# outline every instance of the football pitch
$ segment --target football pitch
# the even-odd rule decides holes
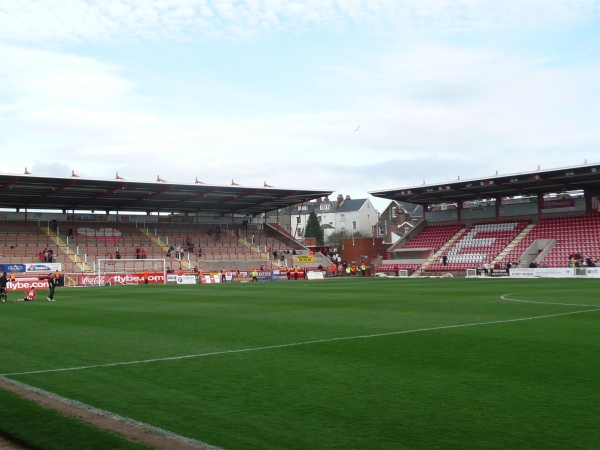
[[[9,379],[223,449],[596,449],[600,447],[600,280],[547,280],[395,279],[359,279],[187,286],[161,285],[58,289],[55,303],[45,301],[42,291],[35,302],[0,304],[0,375]]]

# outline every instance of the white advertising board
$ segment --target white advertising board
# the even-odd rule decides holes
[[[185,284],[196,284],[196,277],[193,275],[183,275],[179,276],[178,274],[177,279],[177,283],[178,285]]]
[[[600,278],[600,268],[598,267],[589,267],[591,268],[586,268],[586,275],[587,277]]]
[[[322,271],[311,271],[307,273],[307,280],[321,280],[325,279],[324,272]]]
[[[171,274],[167,274],[167,283],[176,283],[177,281],[177,275],[173,273],[169,273]]]
[[[539,277],[544,278],[560,278],[575,277],[575,268],[524,268],[514,269],[510,268],[510,277],[533,278]]]
[[[49,272],[62,271],[62,263],[45,263],[41,262],[39,263],[32,263],[26,265],[26,272]]]

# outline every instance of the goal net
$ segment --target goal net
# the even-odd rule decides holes
[[[166,264],[165,259],[99,259],[97,263],[97,284],[100,285],[118,284],[123,285],[136,285],[144,282],[144,272],[148,272],[149,282],[165,284],[166,280]]]
[[[476,269],[467,269],[466,271],[466,275],[468,278],[472,277],[476,277],[477,276],[477,272]]]
[[[408,270],[399,270],[398,273],[398,277],[408,277]]]

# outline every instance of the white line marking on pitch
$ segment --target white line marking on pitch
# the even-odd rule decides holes
[[[510,293],[508,294],[502,295],[500,298],[507,301],[527,303],[544,304],[554,305],[571,306],[595,307],[599,307],[600,305],[577,304],[565,303],[545,302],[541,301],[537,301],[523,300],[506,298],[507,296],[521,294],[519,293]]]
[[[206,450],[223,450],[219,447],[216,447],[194,439],[188,438],[154,426],[126,417],[85,404],[78,401],[69,399],[47,391],[10,379],[0,375],[0,379],[6,382],[59,401],[63,403],[76,406],[87,410],[102,416],[111,418],[122,422],[131,424],[142,428],[148,431],[164,436],[193,445]]]
[[[156,362],[179,360],[210,356],[231,354],[282,348],[297,346],[332,342],[348,340],[373,338],[421,332],[485,325],[507,323],[541,319],[577,314],[600,311],[600,308],[590,310],[578,311],[531,317],[493,321],[425,328],[367,335],[333,338],[267,346],[234,350],[219,351],[197,354],[142,360],[123,362],[64,368],[1,374],[0,375],[5,377],[23,375],[71,371],[98,368],[111,367]]]

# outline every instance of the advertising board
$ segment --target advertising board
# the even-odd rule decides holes
[[[26,272],[26,264],[17,264],[13,263],[11,264],[0,264],[0,272],[5,272],[9,273],[11,272],[18,273],[22,273]]]
[[[188,284],[196,284],[196,279],[195,275],[180,275],[182,276],[177,276],[176,281],[177,285]]]
[[[42,262],[38,263],[26,264],[26,272],[47,272],[62,271],[62,263],[45,263]]]
[[[220,274],[218,273],[212,273],[210,274],[204,274],[200,277],[199,278],[201,282],[201,283],[206,284],[216,283],[220,283]]]
[[[492,277],[504,277],[509,276],[509,274],[507,270],[496,269],[492,269],[491,274]]]
[[[321,271],[309,271],[311,272],[307,272],[307,280],[321,280],[325,279],[325,272]]]
[[[307,255],[303,256],[297,256],[296,259],[298,263],[310,263],[314,262],[314,256],[312,255]]]
[[[86,274],[78,276],[78,282],[80,286],[103,286],[109,284],[144,284],[143,274],[129,274],[123,273],[121,274],[100,275],[96,274]],[[153,284],[160,283],[164,283],[164,278],[163,273],[159,272],[155,273],[149,273],[148,282]]]
[[[518,269],[510,269],[510,277],[531,278],[560,278],[575,277],[575,268],[520,268]]]
[[[596,213],[600,212],[600,196],[594,196],[592,197],[591,198],[591,207],[592,211]]]
[[[34,287],[37,289],[48,289],[48,281],[45,279],[41,280],[35,276],[30,278],[19,278],[13,283],[8,281],[7,288],[8,291],[16,291],[27,290],[32,287]]]
[[[542,202],[541,209],[544,210],[560,210],[562,211],[575,209],[575,199],[556,199],[554,200],[545,200]]]
[[[167,275],[167,283],[173,284],[177,283],[177,275],[174,273],[170,273],[168,274]]]
[[[596,278],[600,278],[600,268],[598,267],[589,267],[591,268],[586,268],[586,276],[589,277]]]

